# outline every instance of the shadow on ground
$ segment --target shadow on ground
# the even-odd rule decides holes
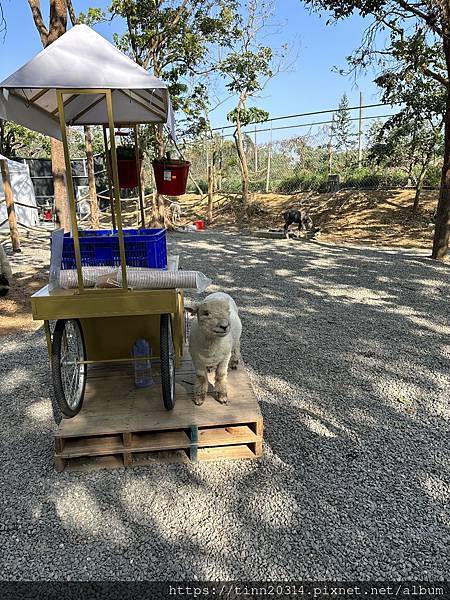
[[[430,261],[418,252],[342,248],[305,242],[263,240],[224,233],[170,235],[170,246],[181,255],[183,268],[204,270],[218,288],[230,292],[239,304],[244,327],[243,353],[265,420],[265,455],[260,461],[195,465],[177,465],[84,474],[58,474],[53,471],[51,434],[53,429],[48,393],[49,379],[42,331],[3,338],[0,372],[1,413],[5,430],[1,481],[4,578],[149,579],[390,579],[442,579],[448,575],[449,513],[449,412],[450,370],[448,311],[449,267]]]

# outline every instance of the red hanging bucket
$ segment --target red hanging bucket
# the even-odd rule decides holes
[[[170,196],[177,196],[182,195],[186,192],[187,180],[191,163],[187,161],[175,160],[167,159],[169,160],[155,160],[152,162],[154,173],[156,186],[158,193]]]

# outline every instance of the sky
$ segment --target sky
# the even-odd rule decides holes
[[[342,95],[346,91],[351,107],[359,104],[359,93],[362,92],[364,104],[376,103],[379,99],[377,88],[373,83],[374,73],[359,74],[357,81],[350,77],[345,77],[333,71],[334,67],[343,68],[346,64],[345,58],[358,46],[365,24],[357,15],[332,26],[326,26],[328,14],[311,14],[299,0],[274,0],[274,20],[279,26],[279,33],[267,38],[266,43],[275,47],[286,42],[291,49],[291,57],[296,58],[292,67],[269,82],[254,104],[268,111],[271,117],[330,109],[337,106]],[[32,19],[27,0],[2,0],[7,26],[6,38],[0,41],[0,81],[13,72],[42,49],[40,39]],[[231,99],[211,114],[212,126],[217,127],[227,125],[226,114],[234,107]],[[123,24],[116,20],[111,23],[95,26],[96,31],[111,41],[113,33],[122,31]],[[91,6],[106,8],[109,2],[105,0],[73,0],[76,12],[85,11]],[[277,125],[291,125],[326,119],[322,116],[299,118],[278,122]],[[389,113],[385,108],[366,109],[365,116]],[[42,0],[43,12],[48,11],[48,0]],[[284,131],[279,133],[278,137],[287,135]]]

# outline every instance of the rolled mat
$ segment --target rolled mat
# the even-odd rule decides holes
[[[138,289],[166,289],[171,288],[193,289],[200,293],[206,289],[211,283],[211,280],[202,273],[197,271],[167,271],[159,269],[147,269],[127,266],[127,280],[129,288]],[[82,267],[83,283],[85,287],[121,287],[122,283],[122,274],[121,269],[106,267]],[[60,270],[59,283],[62,288],[69,289],[78,287],[78,279],[76,270]]]

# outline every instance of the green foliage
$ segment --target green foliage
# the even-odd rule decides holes
[[[91,26],[106,20],[106,16],[103,10],[99,8],[88,8],[87,14],[82,12],[78,14],[78,19],[79,23]]]
[[[259,46],[252,49],[243,51],[239,48],[228,55],[222,63],[221,69],[223,73],[232,76],[225,87],[231,92],[237,94],[243,94],[247,97],[261,91],[263,78],[271,78],[273,74],[271,66],[273,56],[273,52],[271,48],[267,46]]]
[[[116,147],[116,151],[117,159],[120,160],[134,160],[136,155],[135,147],[134,146],[124,145],[119,145]]]
[[[318,173],[312,173],[309,171],[300,171],[300,172],[281,181],[277,187],[277,191],[284,193],[292,193],[302,191],[324,191],[327,179],[327,175]]]
[[[182,113],[184,118],[178,121],[178,126],[183,128],[187,135],[196,135],[207,128],[207,122],[204,116],[208,103],[208,86],[205,80],[206,75],[213,69],[214,63],[209,52],[212,44],[224,48],[229,45],[237,34],[237,24],[235,19],[237,0],[112,0],[109,9],[110,18],[119,17],[125,21],[126,33],[113,35],[114,41],[118,48],[130,56],[139,64],[167,83],[174,109]],[[90,9],[84,19],[92,23],[104,20],[108,17],[99,9]]]
[[[420,173],[424,173],[433,159],[443,153],[443,138],[440,125],[437,126],[420,118],[409,117],[405,113],[399,119],[392,118],[383,125],[379,124],[374,126],[371,132],[371,136],[367,159],[368,163],[387,169],[394,167],[405,172],[409,183],[420,181]]]
[[[267,121],[269,117],[269,113],[265,110],[254,107],[247,108],[236,108],[231,111],[227,114],[227,120],[233,123],[236,123],[239,116],[240,123],[244,126],[252,123],[257,123]]]
[[[12,122],[0,121],[0,153],[8,157],[47,158],[50,156],[50,138],[41,134],[28,129],[25,127]]]
[[[84,131],[84,127],[70,127],[68,133],[69,153],[72,158],[84,158],[86,155]],[[92,147],[94,156],[100,154],[104,154],[104,145],[102,129],[100,126],[92,126]]]
[[[342,182],[341,180],[341,187],[346,188],[387,188],[404,187],[407,183],[407,175],[403,172],[399,170],[383,171],[375,171],[370,168],[361,168],[354,171],[346,176]]]
[[[340,151],[347,151],[353,148],[356,140],[356,136],[354,132],[349,109],[349,102],[346,93],[344,93],[340,101],[338,109],[334,115],[334,117],[331,131],[335,148]]]

